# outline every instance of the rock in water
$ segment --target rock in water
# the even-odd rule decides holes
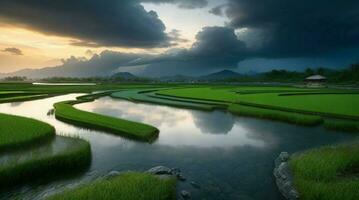
[[[190,183],[192,186],[193,187],[197,189],[200,189],[200,185],[197,183],[193,181],[190,182]]]
[[[163,166],[158,166],[154,167],[148,170],[147,172],[151,174],[158,175],[172,175],[172,172],[170,168]]]
[[[294,188],[293,178],[288,162],[288,161],[290,157],[288,153],[286,152],[282,152],[275,161],[275,167],[273,173],[276,179],[276,183],[279,190],[286,199],[291,200],[295,200],[299,199],[299,194],[295,187]]]
[[[179,174],[175,175],[177,176],[178,180],[182,181],[186,181],[186,179],[183,175]]]
[[[191,199],[191,195],[188,191],[182,190],[180,194],[181,194],[181,196],[184,200],[188,200]]]
[[[278,167],[282,162],[286,162],[288,161],[290,156],[288,152],[281,152],[279,156],[276,158],[275,163],[275,167]]]
[[[105,174],[105,178],[108,179],[112,178],[113,177],[117,176],[121,174],[121,172],[117,171],[114,170],[114,171],[109,172],[106,176]]]

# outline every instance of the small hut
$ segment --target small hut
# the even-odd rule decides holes
[[[310,87],[324,87],[326,83],[327,79],[326,77],[319,75],[313,75],[311,76],[310,76],[305,79],[306,81],[307,86]]]

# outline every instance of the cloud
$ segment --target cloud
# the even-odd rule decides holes
[[[189,9],[202,8],[208,5],[208,1],[206,0],[139,0],[142,2],[148,3],[146,2],[159,4],[163,3],[167,3],[176,4],[181,8]]]
[[[190,49],[182,49],[172,50],[165,54],[158,57],[150,63],[148,65],[144,70],[143,75],[152,76],[158,76],[179,74],[192,75],[199,75],[225,68],[227,69],[236,68],[238,62],[249,56],[247,50],[245,43],[239,40],[236,35],[233,28],[213,26],[215,27],[204,27],[196,36],[196,41]]]
[[[229,0],[225,6],[221,5],[211,10],[211,12],[218,15],[225,15],[230,19],[229,26],[238,29],[246,29],[247,31],[238,36],[241,37],[251,38],[257,41],[256,48],[253,53],[260,57],[292,57],[315,56],[338,50],[339,49],[355,47],[359,45],[359,1],[353,0],[341,1],[337,0],[331,1],[321,0],[313,1],[309,0],[293,1],[271,0]]]
[[[180,32],[182,31],[175,29],[174,29],[168,33],[168,35],[171,39],[171,40],[175,42],[179,42],[184,43],[189,42],[189,40],[184,38],[182,38]]]
[[[12,55],[20,56],[23,55],[22,51],[21,50],[17,48],[12,47],[10,48],[6,48],[1,51],[6,52],[13,54]]]
[[[106,50],[98,55],[94,54],[91,59],[72,57],[61,61],[64,63],[60,66],[46,68],[38,70],[22,70],[14,74],[35,78],[53,76],[87,77],[90,76],[107,76],[117,71],[121,67],[131,67],[146,66],[142,74],[145,76],[158,76],[178,74],[203,74],[221,68],[235,68],[238,62],[247,56],[245,44],[238,40],[232,28],[214,26],[216,27],[206,27],[196,35],[196,41],[190,49],[172,49],[164,53],[157,55],[150,54],[124,53]]]
[[[142,47],[142,48],[170,46],[170,39],[165,32],[165,26],[154,11],[146,11],[139,1],[129,0],[108,0],[104,1],[92,0],[83,0],[69,1],[53,0],[49,1],[37,0],[0,0],[0,21],[14,25],[23,26],[47,34],[65,36],[75,38],[72,45],[91,46],[91,47],[100,46]]]

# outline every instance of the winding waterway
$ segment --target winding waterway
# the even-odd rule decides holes
[[[0,198],[41,199],[56,192],[99,178],[114,170],[120,171],[135,170],[146,170],[154,166],[161,165],[180,168],[188,181],[179,183],[178,188],[190,191],[194,199],[230,200],[235,199],[249,200],[260,199],[282,199],[276,188],[272,172],[274,159],[282,151],[287,151],[291,153],[322,145],[352,140],[355,136],[351,134],[329,131],[321,127],[302,127],[279,122],[234,116],[222,111],[207,112],[175,108],[150,104],[139,104],[127,101],[106,97],[87,103],[76,105],[77,108],[89,111],[142,122],[156,126],[160,131],[159,138],[152,144],[137,142],[106,133],[79,128],[56,120],[53,115],[47,115],[53,104],[60,101],[73,99],[80,94],[70,94],[46,99],[23,102],[0,104],[0,112],[36,118],[54,125],[58,135],[78,136],[90,142],[92,150],[92,163],[89,169],[85,174],[61,180],[57,180],[47,184],[35,184],[18,187],[0,194]],[[194,188],[189,184],[192,180],[200,185],[199,189]]]

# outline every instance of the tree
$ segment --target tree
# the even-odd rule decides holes
[[[308,76],[314,75],[314,70],[310,68],[308,68],[305,70],[305,74]]]

